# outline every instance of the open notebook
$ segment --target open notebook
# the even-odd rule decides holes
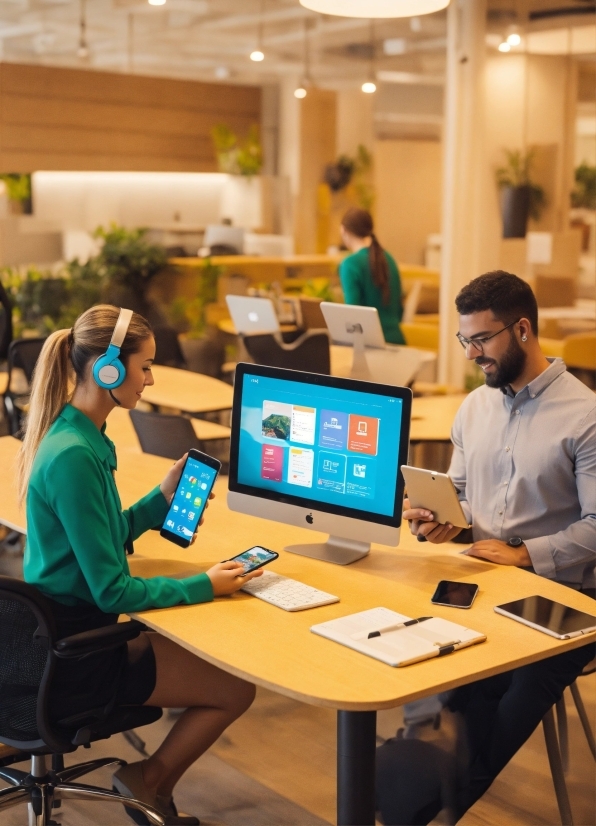
[[[315,633],[393,666],[403,666],[450,653],[456,650],[485,641],[486,635],[450,621],[434,617],[428,618],[423,622],[396,630],[384,632],[369,639],[368,635],[393,625],[408,621],[412,618],[381,607],[361,612],[312,626],[310,630]]]

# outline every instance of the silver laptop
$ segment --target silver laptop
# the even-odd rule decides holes
[[[278,333],[280,329],[278,320],[273,303],[270,299],[266,298],[230,295],[226,295],[226,300],[233,323],[238,334],[262,333]]]

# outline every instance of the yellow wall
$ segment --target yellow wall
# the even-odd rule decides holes
[[[398,260],[414,264],[423,264],[426,239],[429,234],[440,232],[441,181],[441,143],[434,141],[400,140],[376,141],[374,148],[374,175],[376,196],[375,211],[376,230],[380,241]]]

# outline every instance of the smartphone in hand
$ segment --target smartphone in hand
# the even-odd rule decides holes
[[[261,567],[278,558],[279,554],[273,551],[267,549],[261,546],[255,546],[228,560],[229,561],[239,562],[244,566],[244,571],[240,576],[245,576],[249,573]]]
[[[221,462],[214,458],[195,449],[191,449],[185,464],[178,484],[160,532],[163,537],[182,547],[188,547],[196,530],[209,498],[212,489],[221,468]]]

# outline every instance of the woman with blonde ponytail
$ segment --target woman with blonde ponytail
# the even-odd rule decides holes
[[[343,217],[340,229],[343,243],[352,254],[346,257],[340,264],[339,273],[346,304],[373,307],[377,309],[386,342],[394,344],[406,344],[400,326],[402,315],[401,285],[399,271],[395,260],[380,244],[374,232],[372,217],[368,211],[352,207]]]
[[[127,375],[116,391],[102,388],[93,378],[93,363],[107,351],[119,316],[118,308],[100,304],[81,314],[71,330],[56,331],[46,340],[34,372],[29,410],[18,465],[18,495],[26,504],[28,530],[24,564],[25,580],[43,592],[50,605],[61,638],[114,623],[120,613],[204,602],[239,589],[251,575],[241,578],[243,566],[232,562],[219,563],[204,573],[178,580],[162,577],[147,579],[130,576],[126,553],[136,538],[151,528],[161,526],[180,477],[186,456],[176,462],[158,487],[123,512],[115,483],[116,458],[114,445],[106,435],[106,420],[116,405],[133,410],[146,386],[154,384],[151,369],[155,353],[155,340],[147,320],[133,313],[119,352]],[[56,721],[115,704],[186,708],[161,745],[150,758],[120,768],[113,777],[114,787],[124,794],[146,802],[163,813],[169,824],[199,824],[196,817],[178,815],[172,796],[174,786],[186,770],[254,700],[254,687],[193,655],[171,641],[155,633],[146,632],[119,648],[74,660],[61,660],[57,665],[49,711]],[[134,812],[135,822],[143,822],[144,815]]]

